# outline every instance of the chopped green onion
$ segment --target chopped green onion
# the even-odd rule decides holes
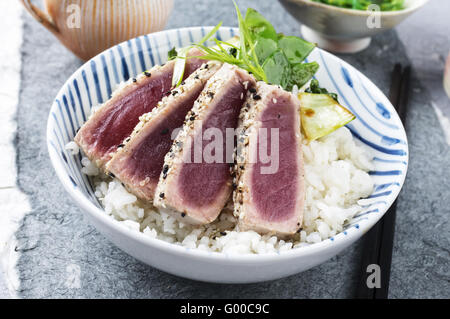
[[[186,57],[187,53],[191,47],[189,46],[190,47],[185,47],[180,49],[175,59],[175,63],[173,72],[172,83],[172,87],[178,87],[181,83],[184,77],[185,68],[186,62]]]

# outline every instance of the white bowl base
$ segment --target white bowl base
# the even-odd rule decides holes
[[[371,39],[370,37],[366,37],[357,39],[353,39],[347,40],[331,38],[324,35],[302,24],[301,28],[301,32],[305,40],[310,42],[317,43],[318,47],[331,52],[340,53],[356,53],[361,51],[365,49],[370,45]]]

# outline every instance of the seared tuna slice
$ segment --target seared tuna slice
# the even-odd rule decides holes
[[[301,228],[304,206],[304,177],[303,158],[301,146],[301,129],[299,108],[300,104],[296,96],[278,87],[259,82],[257,86],[257,91],[250,94],[240,115],[240,125],[238,132],[236,159],[235,169],[236,173],[235,182],[236,188],[233,194],[235,208],[234,213],[239,219],[239,230],[252,230],[262,233],[267,233],[283,236],[295,234]]]
[[[182,127],[187,113],[193,106],[208,80],[220,67],[220,63],[209,62],[196,71],[168,96],[164,97],[152,111],[140,117],[140,122],[136,127],[129,141],[124,144],[107,164],[106,170],[116,176],[127,188],[131,192],[144,200],[152,200],[164,163],[164,158],[172,145],[174,130]]]
[[[111,98],[99,108],[81,128],[75,138],[75,142],[81,147],[90,160],[95,162],[100,168],[104,168],[104,166],[116,150],[131,133],[139,121],[139,117],[143,114],[151,111],[162,98],[171,88],[174,61],[172,60],[162,66],[156,66],[135,78],[131,79],[123,86],[114,92]],[[187,66],[185,71],[186,77],[196,70],[203,63],[202,60],[193,58],[187,60]],[[200,50],[190,50],[189,55],[199,55]]]
[[[183,129],[178,135],[165,159],[164,168],[155,194],[154,205],[164,211],[172,214],[184,222],[194,224],[206,224],[215,220],[225,205],[232,191],[232,178],[230,172],[230,165],[227,160],[232,161],[232,157],[234,145],[234,132],[238,123],[238,117],[248,89],[255,84],[254,79],[247,72],[228,64],[224,64],[220,70],[209,80],[193,108],[186,118],[186,123]],[[217,141],[222,138],[216,145],[220,145],[221,151],[215,148],[213,160],[205,155],[210,143]],[[227,154],[227,141],[226,134],[231,132],[231,148]],[[207,135],[213,131],[219,133],[209,140]]]

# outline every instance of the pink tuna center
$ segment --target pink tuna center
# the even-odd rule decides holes
[[[188,96],[182,99],[178,105],[158,123],[140,144],[136,148],[126,165],[128,171],[139,179],[143,181],[146,177],[150,177],[150,182],[156,184],[158,180],[163,167],[165,155],[169,150],[172,144],[171,138],[173,130],[182,126],[186,115],[191,108],[204,87],[200,86],[188,92]]]
[[[182,197],[185,202],[192,207],[199,208],[209,205],[214,202],[221,193],[227,187],[231,187],[227,184],[231,183],[231,178],[229,165],[226,161],[226,128],[236,129],[239,112],[243,102],[240,96],[245,96],[246,90],[241,83],[231,85],[223,96],[217,101],[213,111],[202,124],[202,135],[208,128],[216,128],[222,133],[223,139],[222,151],[223,150],[221,163],[206,163],[202,156],[202,163],[194,163],[194,144],[191,145],[191,163],[184,163],[180,171],[179,184],[179,190]],[[202,150],[204,150],[206,145],[212,142],[204,139],[202,142]]]
[[[172,78],[172,72],[164,72],[163,74],[143,80],[147,83],[141,85],[140,87],[125,95],[116,101],[109,111],[103,114],[103,118],[98,120],[97,125],[93,130],[91,138],[98,152],[105,155],[116,150],[117,146],[121,144],[125,138],[129,136],[139,121],[139,117],[143,114],[151,111],[161,99],[166,91],[170,90]]]
[[[278,156],[278,168],[275,172],[267,174],[262,174],[264,166],[266,169],[271,163],[262,163],[260,154],[259,152],[257,162],[253,165],[251,175],[251,191],[252,199],[262,219],[268,221],[281,221],[289,218],[295,214],[297,183],[298,176],[297,147],[295,115],[296,110],[292,105],[290,100],[284,97],[277,97],[277,103],[269,102],[267,107],[261,115],[262,128],[267,130],[267,151],[263,150],[270,159]],[[279,135],[278,154],[272,154],[272,129],[278,129]],[[258,134],[258,153],[260,148],[261,136]]]

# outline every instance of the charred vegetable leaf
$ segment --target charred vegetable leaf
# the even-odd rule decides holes
[[[332,93],[328,92],[325,88],[321,88],[319,85],[319,84],[318,80],[314,79],[313,79],[310,84],[310,87],[305,90],[306,93],[325,94],[326,94],[333,98],[334,100],[338,102],[338,96],[336,93]]]
[[[317,46],[314,44],[306,41],[300,38],[293,36],[282,36],[278,42],[279,46],[283,51],[289,60],[290,64],[295,64],[302,63],[305,59],[312,51]]]
[[[285,89],[289,84],[291,77],[292,70],[288,60],[282,50],[278,50],[273,53],[270,57],[266,59],[262,67],[267,77],[267,82],[273,84],[281,85]]]
[[[337,102],[337,101],[327,94],[299,93],[298,97],[300,101],[300,108],[302,129],[308,140],[315,140],[321,137],[325,136],[343,126],[356,118],[352,113]]]
[[[248,8],[246,13],[245,20],[245,24],[248,29],[250,33],[253,37],[258,36],[266,39],[270,39],[276,41],[278,36],[276,31],[271,23],[255,10],[251,8]]]
[[[302,63],[296,64],[292,66],[292,70],[290,82],[287,87],[287,90],[292,90],[293,86],[296,85],[300,88],[302,87],[312,78],[319,68],[319,64],[316,62],[312,62],[310,63]]]

